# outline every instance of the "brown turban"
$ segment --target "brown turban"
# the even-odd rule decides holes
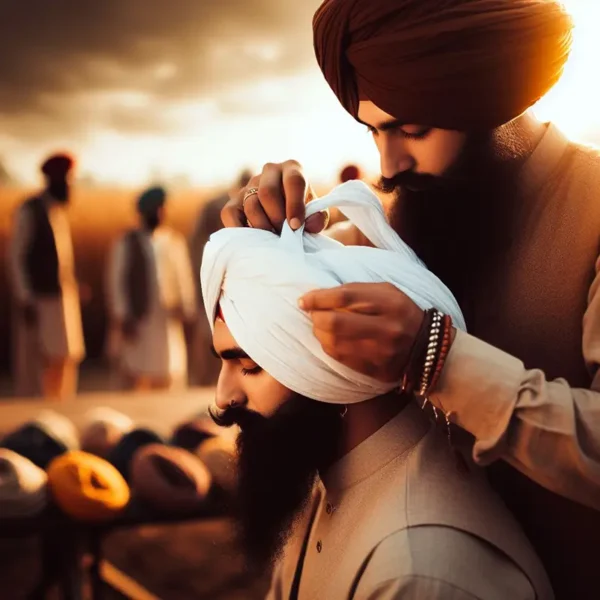
[[[347,111],[357,118],[359,100],[368,99],[382,110],[405,123],[457,130],[491,129],[518,117],[549,91],[561,76],[571,47],[572,21],[559,2],[551,0],[325,0],[315,15],[313,25],[316,56],[326,80]]]
[[[41,166],[41,170],[44,175],[51,179],[60,178],[64,177],[74,168],[74,161],[73,157],[67,154],[55,154],[47,159]]]
[[[348,165],[343,168],[340,174],[340,182],[345,183],[352,180],[358,180],[362,178],[362,174],[360,168],[355,165]]]

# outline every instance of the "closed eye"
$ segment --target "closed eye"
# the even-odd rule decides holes
[[[414,131],[408,131],[404,128],[407,126],[399,122],[394,121],[389,123],[382,124],[379,129],[369,125],[367,125],[367,131],[372,135],[376,137],[381,132],[388,132],[393,134],[397,133],[406,139],[415,140],[421,140],[426,138],[430,133],[432,129],[428,127],[424,127]]]
[[[242,373],[244,376],[249,375],[255,375],[261,372],[262,368],[261,367],[257,365],[258,366],[249,369],[247,368],[242,368]]]

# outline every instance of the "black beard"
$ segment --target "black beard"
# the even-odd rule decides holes
[[[59,181],[54,182],[50,182],[47,189],[50,194],[56,201],[65,204],[69,202],[70,196],[70,187],[67,182]]]
[[[242,428],[237,440],[238,454],[238,499],[235,504],[239,529],[239,540],[247,558],[249,568],[264,572],[279,556],[291,532],[294,521],[310,499],[319,469],[333,461],[339,448],[342,424],[340,407],[321,403],[296,395],[288,401],[272,416],[267,418],[241,407],[230,409],[216,421],[223,423],[236,423]]]
[[[149,214],[143,216],[143,220],[144,226],[148,231],[152,232],[159,227],[160,223],[160,217],[156,214]]]
[[[430,184],[407,189],[405,182],[414,183],[410,174],[401,174],[391,179],[383,179],[379,187],[394,194],[392,202],[388,206],[388,218],[391,225],[435,274],[451,289],[468,320],[470,298],[475,298],[473,291],[480,285],[484,285],[488,277],[493,277],[512,242],[512,224],[518,205],[514,184],[515,178],[507,173],[505,164],[499,159],[497,146],[490,133],[470,137],[460,158],[449,172],[439,177],[422,179]]]

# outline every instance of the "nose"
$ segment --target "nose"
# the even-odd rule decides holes
[[[247,400],[243,392],[235,383],[235,377],[227,377],[226,373],[227,369],[222,369],[217,384],[215,402],[217,406],[220,410],[224,410],[233,405],[239,406],[246,404]]]
[[[415,166],[414,160],[408,152],[402,139],[392,136],[381,134],[379,138],[377,146],[380,154],[380,167],[382,176],[390,179],[399,173],[410,170]]]

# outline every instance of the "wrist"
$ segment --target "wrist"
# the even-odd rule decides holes
[[[443,314],[434,308],[424,312],[424,318],[413,345],[407,367],[405,368],[401,392],[413,393],[425,399],[432,389],[436,386],[445,364],[451,346],[456,335],[456,330],[453,326],[451,317]]]
[[[422,316],[421,321],[414,337],[413,342],[403,372],[403,381],[401,389],[401,393],[411,393],[415,391],[422,369],[425,358],[429,336],[429,332],[434,313],[433,309],[421,311]]]

